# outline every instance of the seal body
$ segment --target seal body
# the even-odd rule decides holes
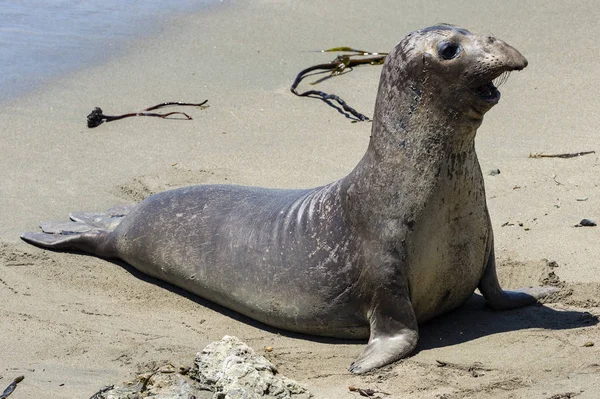
[[[368,322],[355,297],[359,290],[356,284],[359,280],[364,257],[361,253],[361,242],[353,228],[348,229],[342,202],[341,183],[337,182],[314,190],[283,190],[233,186],[209,185],[177,189],[152,196],[133,209],[118,226],[107,238],[115,255],[133,265],[143,272],[176,285],[262,322],[284,329],[310,334],[354,338],[367,338],[369,334]]]
[[[71,224],[42,224],[43,233],[23,233],[24,240],[48,248],[86,251],[102,257],[122,259],[147,274],[166,281],[267,324],[296,332],[346,338],[370,338],[362,355],[350,367],[351,372],[361,373],[405,357],[417,346],[419,323],[460,306],[478,287],[490,306],[497,308],[511,308],[530,304],[556,290],[548,287],[511,291],[501,290],[496,276],[491,225],[486,205],[483,179],[474,147],[475,134],[485,113],[498,102],[500,94],[491,82],[504,73],[525,68],[527,61],[518,51],[492,36],[477,35],[456,26],[439,25],[408,34],[387,57],[382,71],[369,146],[363,159],[344,179],[311,190],[281,190],[250,187],[209,185],[183,188],[154,195],[129,210],[113,210],[105,214],[71,214]]]

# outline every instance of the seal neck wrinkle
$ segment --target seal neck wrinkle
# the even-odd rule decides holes
[[[413,134],[404,146],[398,145],[396,152],[378,151],[376,139],[372,138],[368,149],[362,159],[352,172],[343,181],[342,185],[344,193],[353,192],[353,197],[351,207],[357,208],[355,214],[360,214],[369,219],[376,218],[380,215],[388,219],[397,217],[418,219],[424,205],[428,203],[428,199],[441,190],[445,192],[459,190],[466,191],[480,180],[477,176],[481,174],[473,139],[463,139],[475,132],[439,129],[432,133],[413,129]],[[381,136],[388,140],[396,140],[388,135]],[[457,135],[463,137],[460,141],[452,137]]]
[[[384,170],[380,170],[374,177],[381,176],[383,181],[396,181],[401,177],[409,180],[435,176],[424,176],[428,170],[435,175],[441,167],[458,154],[474,153],[474,142],[479,123],[472,123],[469,117],[451,105],[445,105],[436,94],[429,89],[425,90],[423,84],[407,81],[405,87],[395,87],[392,91],[384,90],[380,87],[369,146],[365,155],[365,159],[375,159],[376,163],[368,162],[360,162],[356,169],[381,165]],[[390,178],[389,173],[393,174],[396,178]]]
[[[406,69],[393,67],[393,56],[382,74],[373,121],[371,139],[365,155],[353,171],[344,179],[343,186],[350,206],[365,218],[371,219],[380,217],[418,219],[423,207],[433,195],[442,186],[449,190],[461,186],[465,188],[474,183],[473,175],[480,172],[474,145],[474,140],[479,123],[473,123],[454,107],[444,105],[444,98],[437,93],[427,80],[422,68],[414,76],[407,73]],[[401,84],[391,84],[398,79],[398,75],[402,76]],[[360,206],[361,202],[372,206]],[[401,202],[406,206],[397,206]],[[401,210],[402,214],[394,215]]]

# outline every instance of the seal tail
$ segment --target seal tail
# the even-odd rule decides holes
[[[22,234],[20,238],[29,243],[44,248],[56,250],[71,250],[87,252],[103,257],[117,257],[111,237],[111,233],[129,212],[133,206],[119,206],[110,209],[105,213],[93,213],[77,212],[69,215],[71,221],[56,221],[44,222],[40,224],[42,232],[27,232]]]

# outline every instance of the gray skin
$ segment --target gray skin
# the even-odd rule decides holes
[[[302,333],[343,338],[370,338],[364,352],[349,368],[353,373],[362,373],[410,355],[418,343],[418,324],[460,306],[478,288],[491,308],[506,309],[528,305],[557,290],[549,286],[512,291],[502,291],[496,276],[492,229],[486,203],[483,178],[474,148],[474,137],[485,113],[498,102],[499,94],[490,82],[505,72],[524,69],[528,62],[519,52],[502,41],[486,35],[477,35],[455,26],[439,25],[408,34],[388,55],[381,76],[372,127],[372,137],[364,158],[347,177],[316,189],[286,190],[220,185],[187,187],[153,195],[133,208],[113,210],[106,214],[71,214],[72,222],[42,224],[43,233],[23,233],[23,240],[47,248],[85,251],[101,257],[122,259],[144,273],[170,283],[271,326]]]

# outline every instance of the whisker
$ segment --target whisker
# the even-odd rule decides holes
[[[503,73],[498,77],[493,80],[493,84],[498,88],[507,82],[511,72],[509,71],[507,71]]]
[[[503,84],[507,82],[511,73],[509,70],[506,74],[506,75],[503,81]]]
[[[501,74],[501,75],[492,80],[492,84],[496,87],[498,88],[500,86],[500,82],[502,78],[503,74]]]

